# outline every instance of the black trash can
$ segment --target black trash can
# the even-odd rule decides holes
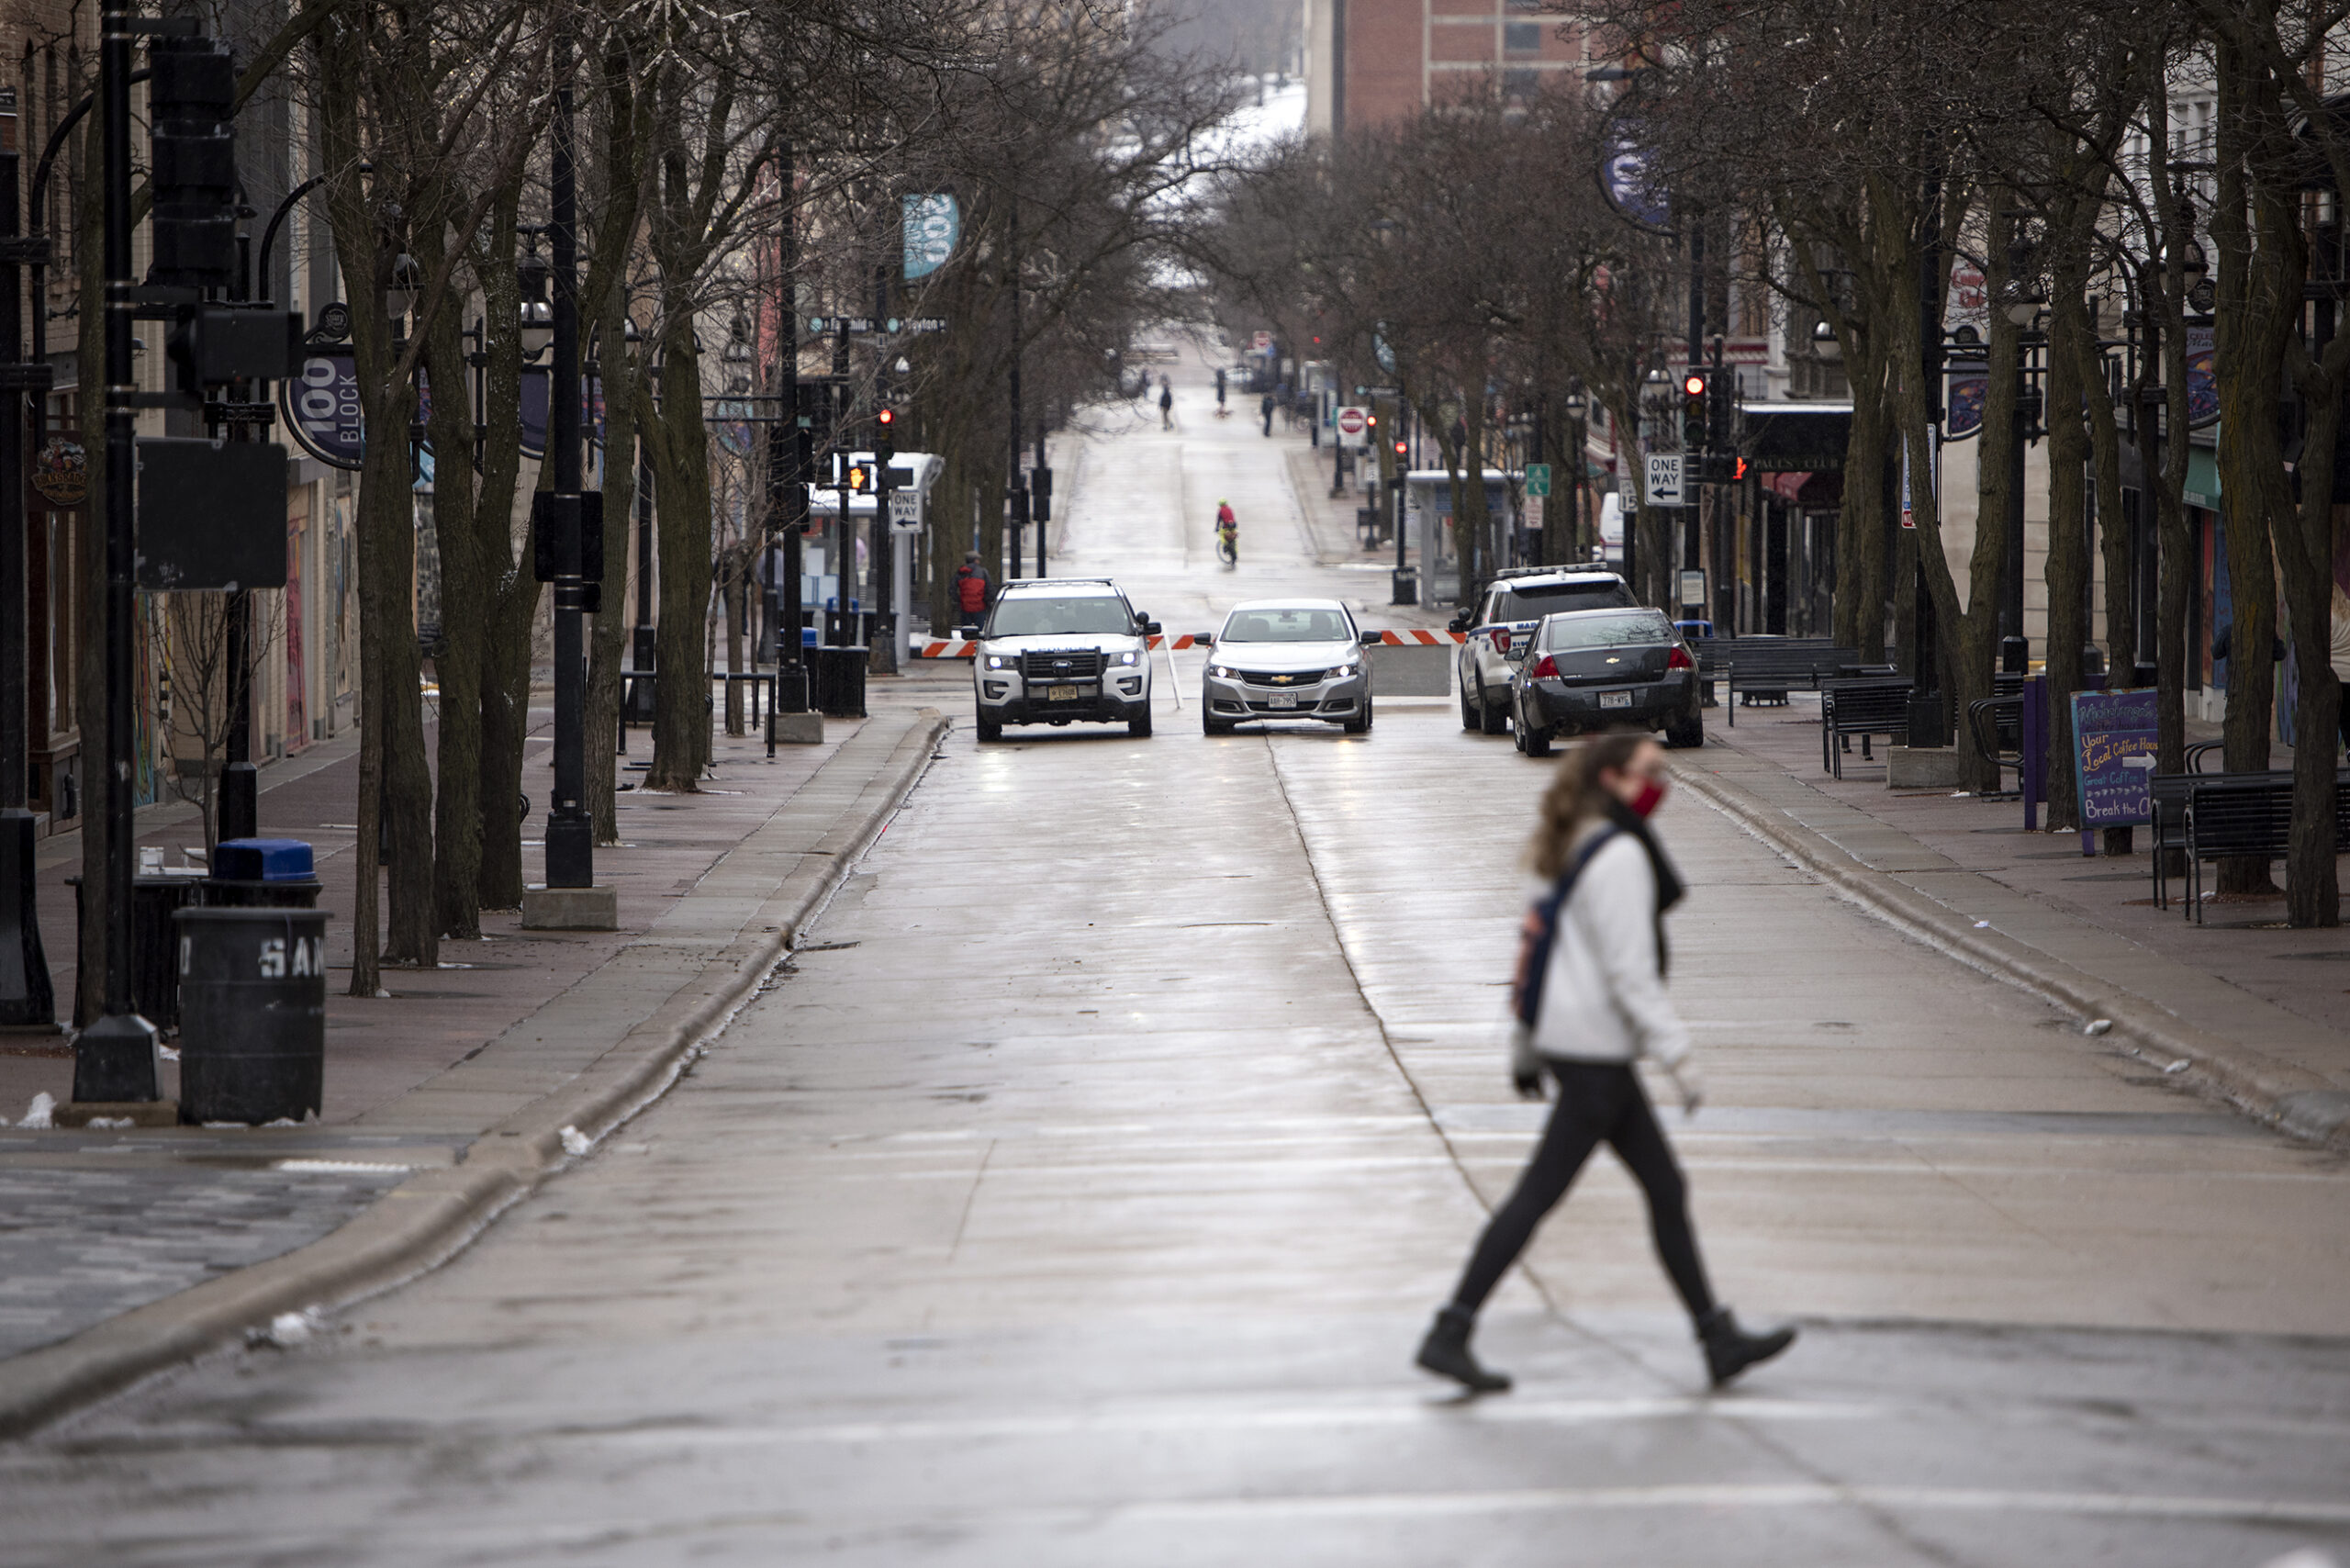
[[[325,912],[275,908],[192,908],[177,913],[178,977],[181,1014],[180,1115],[183,1123],[299,1121],[321,1111],[326,992]]]
[[[213,874],[203,879],[200,902],[207,907],[315,909],[321,885],[315,877],[312,846],[305,841],[256,838],[221,841],[212,857]]]
[[[180,1012],[176,981],[176,957],[173,917],[177,911],[201,902],[200,879],[193,876],[149,875],[134,877],[132,890],[131,970],[132,1002],[137,1012],[160,1030],[169,1031],[178,1027]],[[65,879],[74,890],[78,931],[82,892],[80,877]]]
[[[811,659],[811,699],[818,711],[831,717],[866,717],[866,674],[870,649],[863,645],[817,647],[809,651]]]

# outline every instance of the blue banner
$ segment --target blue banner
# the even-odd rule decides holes
[[[946,192],[901,196],[901,234],[904,279],[911,281],[924,277],[946,263],[959,237],[959,214],[956,196]]]

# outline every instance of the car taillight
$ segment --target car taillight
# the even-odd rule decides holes
[[[1553,657],[1546,655],[1530,669],[1528,678],[1533,679],[1556,678],[1559,673]]]
[[[1668,669],[1691,669],[1695,666],[1685,648],[1677,644],[1671,649],[1668,658]]]
[[[1511,633],[1505,628],[1494,632],[1492,635],[1492,643],[1495,652],[1506,655],[1511,646]]]

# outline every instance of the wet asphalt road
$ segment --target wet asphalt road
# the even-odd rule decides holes
[[[979,749],[964,727],[801,952],[672,1094],[435,1276],[340,1315],[321,1343],[221,1357],[0,1453],[0,1561],[9,1563],[1710,1564],[2259,1565],[2300,1544],[2350,1552],[2350,1172],[2173,1092],[2050,1011],[1869,921],[1687,795],[1659,817],[1695,892],[1674,921],[1674,994],[1694,1025],[1713,1099],[1694,1122],[1670,1112],[1716,1283],[1748,1316],[1801,1316],[1798,1349],[1728,1395],[1709,1396],[1622,1173],[1600,1158],[1491,1305],[1480,1346],[1520,1379],[1511,1396],[1462,1404],[1408,1368],[1410,1347],[1525,1150],[1540,1112],[1510,1097],[1499,1040],[1523,834],[1544,768],[1460,728],[1448,702],[1384,702],[1367,738],[1316,729],[1203,739],[1188,662],[1181,710],[1162,682],[1156,739],[1071,728]],[[1268,590],[1383,594],[1385,577],[1317,563],[1276,448],[1186,386],[1179,432],[1119,432],[1076,463],[1059,570],[1114,571],[1167,625]],[[1243,571],[1218,578],[1204,521],[1222,493],[1244,517]],[[960,672],[931,673],[932,700],[961,704]]]

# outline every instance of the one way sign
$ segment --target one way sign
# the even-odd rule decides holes
[[[1646,462],[1646,502],[1652,507],[1678,507],[1686,504],[1684,495],[1684,454],[1649,454]]]

